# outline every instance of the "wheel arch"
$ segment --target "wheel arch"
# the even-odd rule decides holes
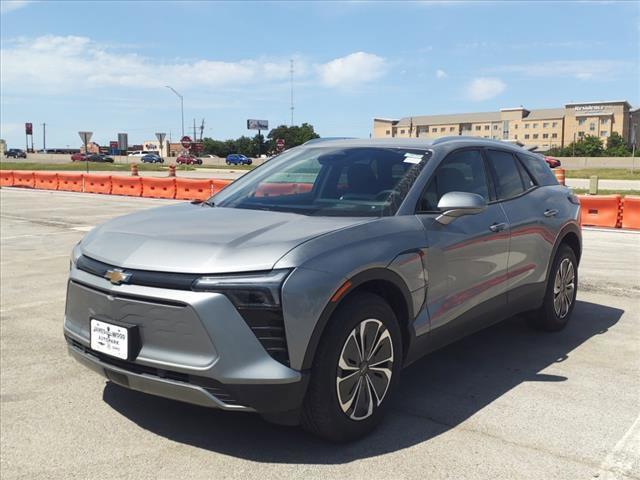
[[[336,292],[325,307],[315,327],[305,354],[302,369],[311,369],[317,351],[333,313],[350,298],[361,292],[367,292],[375,294],[383,298],[390,306],[396,315],[402,335],[403,355],[406,355],[410,339],[410,322],[414,315],[410,292],[404,280],[396,273],[386,268],[373,268],[360,273],[351,278],[336,288]],[[349,286],[336,302],[332,300],[336,295],[349,281]]]
[[[580,228],[576,223],[569,223],[563,227],[558,235],[548,262],[547,275],[547,283],[551,274],[551,267],[561,245],[566,244],[574,251],[579,266],[582,250],[582,238]]]

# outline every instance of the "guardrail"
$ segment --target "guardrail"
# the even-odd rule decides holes
[[[40,189],[133,196],[140,197],[188,200],[205,200],[231,183],[231,180],[213,179],[193,179],[100,175],[76,173],[61,173],[0,170],[0,186],[10,186]],[[640,229],[640,196],[600,195],[579,195],[581,206],[581,225],[614,228]],[[276,183],[261,185],[256,193],[257,196],[263,196],[302,193],[310,190],[310,184],[302,183]]]

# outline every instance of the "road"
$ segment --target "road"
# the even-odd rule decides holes
[[[0,193],[1,234],[0,371],[0,468],[3,479],[133,478],[138,479],[281,479],[286,478],[323,479],[584,479],[640,479],[640,233],[585,230],[583,261],[579,270],[582,284],[572,322],[566,330],[553,334],[534,332],[519,317],[488,329],[418,361],[403,373],[400,389],[381,428],[367,439],[348,445],[329,445],[295,428],[272,426],[254,415],[219,412],[133,392],[109,383],[69,359],[61,331],[70,248],[93,226],[115,216],[174,201],[1,188]]]

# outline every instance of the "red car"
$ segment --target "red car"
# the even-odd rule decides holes
[[[561,161],[556,158],[548,156],[544,156],[544,160],[545,160],[551,169],[556,168],[561,166]]]
[[[202,159],[196,157],[192,155],[181,155],[176,159],[176,163],[181,164],[190,165],[194,164],[198,164],[198,165],[202,164]]]
[[[87,155],[83,153],[75,153],[71,155],[71,160],[74,161],[85,161],[87,157]]]

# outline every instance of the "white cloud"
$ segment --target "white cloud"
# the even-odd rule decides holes
[[[484,101],[496,97],[505,90],[506,84],[498,78],[492,77],[479,77],[471,81],[467,87],[467,94],[470,99],[474,101]]]
[[[6,48],[0,49],[1,77],[3,87],[14,92],[37,88],[44,93],[66,93],[93,89],[99,87],[118,86],[144,88],[155,88],[170,84],[176,88],[187,88],[203,86],[213,88],[238,86],[265,82],[287,80],[289,73],[289,59],[276,60],[270,59],[249,59],[232,62],[209,60],[160,62],[134,53],[115,52],[111,47],[97,43],[86,37],[48,35],[32,39],[21,38],[5,42]],[[296,62],[296,73],[305,71],[304,61]]]
[[[374,54],[363,52],[357,52],[346,56],[335,59],[327,63],[318,66],[318,70],[323,84],[329,87],[349,87],[373,81],[383,76],[387,70],[387,63],[385,59]]]
[[[28,5],[32,1],[28,0],[0,0],[0,14],[6,14],[13,11],[20,9]]]
[[[604,60],[560,60],[527,64],[509,65],[493,68],[490,72],[496,72],[513,73],[531,77],[571,77],[582,80],[586,80],[598,78],[610,78],[615,75],[618,75],[635,68],[633,63],[628,61]]]
[[[445,70],[440,69],[436,70],[436,76],[438,79],[442,79],[447,77],[448,76],[446,72],[444,71]]]

